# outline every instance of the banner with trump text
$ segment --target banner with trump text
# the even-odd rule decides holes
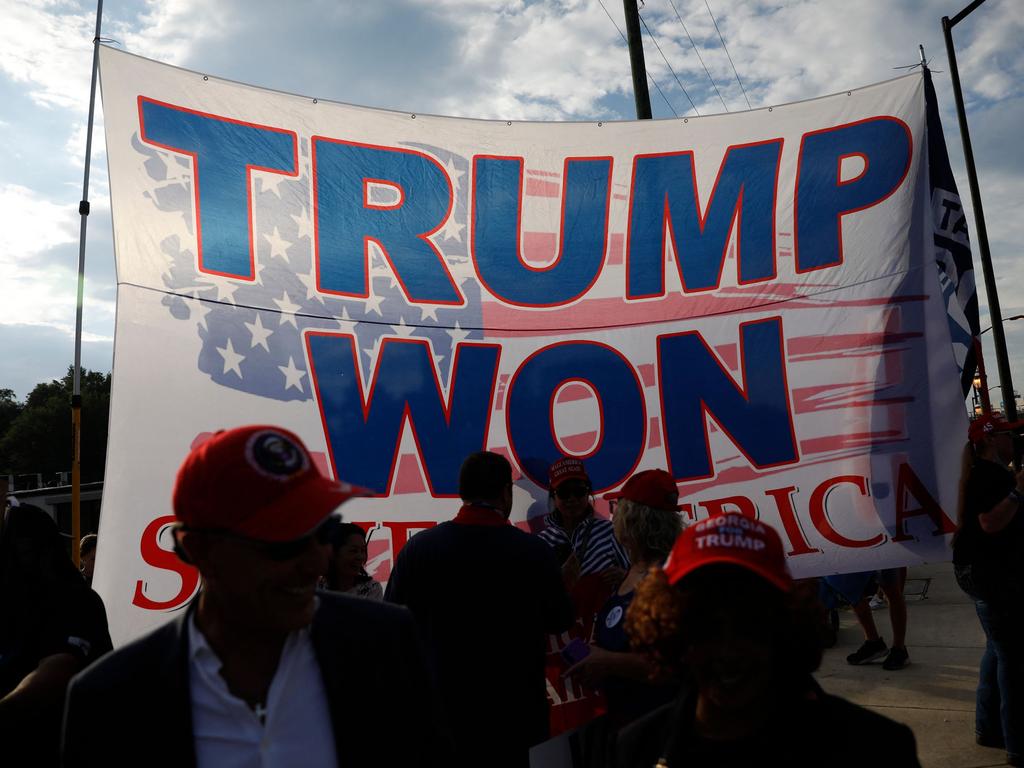
[[[251,423],[280,424],[301,435],[324,473],[370,489],[376,495],[346,504],[343,516],[369,530],[370,574],[382,582],[407,538],[456,514],[460,462],[485,448],[507,455],[515,470],[513,523],[535,531],[548,511],[547,467],[560,456],[581,456],[592,480],[599,515],[609,513],[602,496],[642,468],[667,468],[677,480],[685,522],[730,509],[758,518],[781,531],[794,576],[803,577],[948,559],[966,417],[961,382],[978,314],[966,230],[938,126],[928,124],[928,83],[921,73],[819,99],[726,115],[637,122],[537,123],[457,119],[348,106],[229,82],[103,48],[101,78],[116,249],[118,301],[109,448],[95,583],[106,601],[113,637],[120,643],[181,610],[198,588],[198,574],[170,551],[171,493],[176,470],[191,448],[216,430]]]

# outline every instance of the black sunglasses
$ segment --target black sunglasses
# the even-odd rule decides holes
[[[203,533],[245,542],[254,550],[262,556],[272,561],[283,562],[294,559],[306,551],[310,542],[313,541],[322,546],[329,544],[332,534],[341,524],[341,517],[333,515],[327,518],[311,533],[301,538],[282,542],[269,542],[225,531],[181,528],[184,530],[191,530]]]
[[[590,491],[590,487],[586,485],[571,484],[567,484],[561,486],[553,492],[558,499],[565,500],[572,498],[580,498],[589,495]]]

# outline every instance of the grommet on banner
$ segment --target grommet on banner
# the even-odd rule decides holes
[[[317,104],[318,103],[318,99],[317,98],[313,98],[312,101],[313,104]]]
[[[209,80],[209,77],[205,75],[204,74],[203,79],[204,82]]]
[[[416,114],[412,114],[411,117],[411,119],[416,119]]]
[[[684,118],[683,121],[684,123],[688,123],[688,118]]]
[[[603,126],[603,122],[598,122],[597,125],[597,127],[601,127]]]
[[[507,121],[507,126],[511,126],[512,124],[512,122],[511,121]]]

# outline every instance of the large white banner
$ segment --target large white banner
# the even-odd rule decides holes
[[[944,264],[938,234],[967,245],[954,190],[933,192],[929,177],[925,82],[919,74],[820,99],[737,114],[641,122],[535,123],[478,121],[374,110],[268,91],[189,72],[104,48],[101,75],[117,259],[118,303],[111,426],[96,583],[105,600],[115,641],[122,642],[179,611],[197,589],[197,574],[168,551],[174,472],[193,445],[215,430],[250,423],[282,424],[302,435],[324,471],[379,494],[344,507],[345,518],[372,527],[370,572],[382,581],[408,536],[455,515],[458,467],[466,454],[486,448],[506,454],[518,471],[513,522],[531,530],[547,511],[546,467],[562,454],[583,457],[599,497],[643,468],[665,467],[676,476],[688,520],[735,508],[778,527],[798,577],[947,559],[966,418],[959,378],[970,335],[956,298],[970,283],[969,266]]]

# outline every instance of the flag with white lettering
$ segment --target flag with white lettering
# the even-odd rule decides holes
[[[581,457],[594,486],[599,514],[610,513],[600,495],[618,489],[637,470],[665,467],[676,479],[686,522],[727,510],[759,519],[781,532],[792,572],[799,577],[947,559],[955,509],[959,449],[966,423],[960,380],[977,322],[970,254],[952,178],[940,165],[941,134],[928,124],[925,82],[920,73],[832,96],[739,114],[640,122],[542,123],[467,120],[369,109],[274,92],[201,75],[103,48],[101,76],[117,260],[118,302],[109,449],[95,584],[106,599],[113,637],[120,643],[182,609],[198,588],[198,574],[169,551],[174,473],[190,449],[220,428],[273,422],[293,430],[307,442],[322,472],[371,489],[374,496],[349,502],[342,512],[370,532],[370,573],[382,582],[407,538],[454,516],[459,468],[466,455],[486,448],[507,455],[516,472],[514,523],[534,531],[548,512],[547,467],[562,456]]]

